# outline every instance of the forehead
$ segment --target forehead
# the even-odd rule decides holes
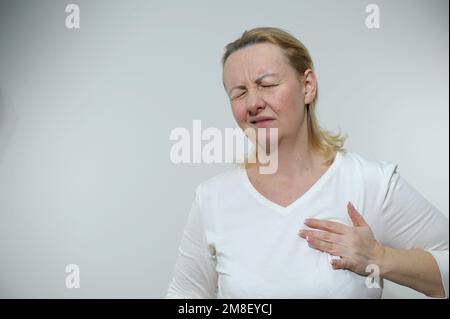
[[[282,73],[288,66],[287,59],[279,47],[270,43],[261,43],[240,49],[229,56],[224,66],[223,70],[224,84],[230,84],[236,82],[243,81],[248,78],[252,80],[264,73]]]

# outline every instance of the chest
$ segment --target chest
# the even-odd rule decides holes
[[[294,202],[308,192],[317,180],[317,178],[313,177],[303,179],[299,180],[284,180],[257,178],[251,178],[251,182],[255,190],[268,200],[281,206],[286,207]]]
[[[382,289],[374,289],[366,285],[366,278],[345,270],[333,270],[330,264],[330,255],[311,249],[303,242],[293,236],[289,236],[289,231],[285,234],[278,232],[274,234],[268,234],[267,239],[263,239],[257,233],[253,233],[255,239],[245,240],[229,240],[218,247],[219,253],[217,261],[219,295],[224,298],[380,298]]]

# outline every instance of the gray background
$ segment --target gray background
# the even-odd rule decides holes
[[[11,1],[0,1],[0,298],[162,298],[173,273],[178,246],[196,185],[230,166],[198,164],[178,165],[170,163],[169,152],[174,142],[169,140],[170,131],[176,127],[192,128],[192,119],[201,119],[204,126],[235,127],[228,101],[222,87],[220,59],[225,44],[237,38],[244,30],[258,26],[274,26],[285,28],[303,41],[310,50],[316,65],[320,90],[318,113],[323,128],[348,133],[347,148],[364,156],[398,163],[402,175],[448,217],[448,104],[448,1],[246,1],[71,1],[81,8],[81,30],[70,30],[65,27],[65,7],[70,1]],[[65,265],[77,263],[81,270],[81,289],[65,288]],[[367,29],[365,6],[370,3],[378,4],[381,11],[381,29]],[[388,284],[383,297],[424,297],[410,289]]]

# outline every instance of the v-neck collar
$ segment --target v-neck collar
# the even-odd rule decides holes
[[[248,177],[246,169],[244,168],[241,169],[241,175],[244,184],[249,192],[262,204],[278,212],[283,215],[289,214],[293,209],[295,207],[306,200],[319,190],[335,172],[340,164],[342,160],[342,155],[340,151],[338,151],[332,164],[328,168],[325,172],[307,191],[294,201],[286,207],[278,204],[270,200],[260,193],[253,185]]]

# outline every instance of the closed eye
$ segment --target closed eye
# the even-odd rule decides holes
[[[230,99],[233,100],[242,96],[247,92],[245,91],[240,92],[242,93],[237,94]]]
[[[232,100],[242,97],[244,94],[245,96],[246,90],[242,90],[242,92],[241,93],[234,95],[236,96],[231,97],[231,101]],[[266,88],[275,87],[279,85],[280,84],[260,84],[261,87]]]
[[[262,87],[273,87],[278,86],[278,84],[261,84]]]

